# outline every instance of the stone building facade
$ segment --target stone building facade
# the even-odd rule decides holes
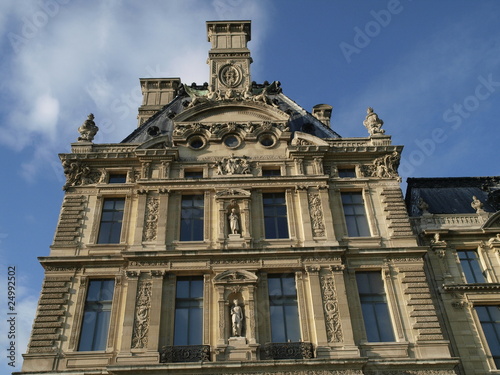
[[[383,120],[369,107],[364,124],[369,136],[357,138],[341,138],[330,126],[331,105],[320,104],[309,113],[283,93],[280,82],[253,83],[250,74],[251,55],[247,45],[251,36],[250,21],[207,21],[209,78],[205,85],[183,85],[178,78],[141,79],[144,101],[139,110],[139,126],[122,142],[110,144],[92,143],[98,128],[91,114],[79,129],[80,136],[69,154],[60,155],[67,179],[60,217],[49,256],[40,258],[46,274],[31,337],[21,374],[378,374],[455,374],[459,360],[452,355],[445,322],[440,318],[423,262],[428,251],[414,235],[399,185],[398,167],[402,146],[393,144],[382,128]]]
[[[452,352],[461,359],[459,368],[463,374],[488,374],[497,373],[500,368],[500,234],[500,177],[470,177],[466,178],[409,178],[406,199],[408,208],[415,231],[418,235],[419,243],[428,249],[425,258],[434,295],[438,303],[440,313],[447,334],[450,339]]]

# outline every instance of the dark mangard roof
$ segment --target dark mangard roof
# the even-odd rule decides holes
[[[428,211],[433,214],[449,214],[472,213],[477,212],[471,207],[472,197],[476,196],[484,205],[483,209],[488,212],[494,212],[500,209],[500,176],[493,176],[491,177],[462,177],[440,178],[408,178],[406,195],[405,199],[408,211],[410,216],[420,216],[423,212],[418,206],[421,197],[429,206]]]
[[[285,95],[279,89],[268,94],[268,98],[282,111],[290,115],[290,122],[289,124],[291,132],[300,131],[314,135],[320,138],[341,138],[338,134],[330,128],[326,126],[310,113],[296,103]],[[178,95],[169,103],[124,139],[121,143],[143,143],[155,137],[148,134],[148,129],[154,126],[158,127],[160,131],[156,136],[172,135],[173,129],[173,118],[184,110],[187,103],[189,103],[189,97],[185,91],[181,89]],[[260,90],[267,86],[266,84],[254,84],[254,89]],[[204,86],[193,87],[194,89],[203,90]]]

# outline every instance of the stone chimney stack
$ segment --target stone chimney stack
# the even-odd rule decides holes
[[[333,106],[326,104],[318,104],[313,107],[312,115],[322,122],[325,126],[330,127],[330,120]]]
[[[172,101],[177,94],[177,91],[181,83],[180,78],[141,78],[140,82],[143,99],[142,104],[139,108],[138,119],[138,126],[140,126],[153,115],[160,110],[167,104]]]
[[[251,83],[250,76],[250,65],[252,61],[247,44],[251,37],[251,21],[207,21],[207,36],[212,48],[209,51],[208,63],[210,67],[210,72],[209,81],[210,89],[223,95],[228,91],[241,94],[250,88]]]

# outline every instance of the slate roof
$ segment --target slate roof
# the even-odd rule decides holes
[[[472,197],[476,196],[484,205],[483,209],[488,212],[495,212],[500,210],[500,176],[495,176],[491,177],[463,177],[441,178],[407,178],[406,204],[410,216],[420,216],[423,212],[417,207],[421,197],[429,206],[428,211],[433,214],[464,214],[477,212],[471,207]]]
[[[173,128],[173,117],[184,110],[189,101],[189,96],[185,90],[181,89],[176,97],[168,104],[125,138],[121,143],[143,143],[159,135],[163,136],[168,135],[172,136]],[[325,125],[315,117],[287,96],[283,94],[279,86],[279,82],[275,82],[271,85],[277,84],[278,89],[268,94],[268,98],[282,111],[290,115],[289,127],[291,132],[300,131],[314,135],[320,138],[340,138],[340,135]],[[158,127],[160,133],[154,136],[150,135],[147,130],[154,126]],[[264,84],[253,84],[254,90],[260,90],[269,85],[266,81]],[[191,87],[198,90],[204,90],[205,86],[192,86]]]

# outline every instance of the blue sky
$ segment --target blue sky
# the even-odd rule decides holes
[[[44,275],[36,257],[48,255],[62,201],[64,178],[57,154],[67,152],[78,137],[77,129],[91,111],[100,130],[94,142],[119,142],[136,127],[137,108],[140,104],[139,77],[180,77],[184,83],[208,81],[207,54],[210,46],[206,39],[205,21],[223,19],[252,19],[252,79],[258,82],[280,80],[285,94],[310,111],[315,104],[324,103],[333,105],[332,128],[344,137],[363,137],[368,135],[362,124],[368,106],[372,106],[385,123],[383,127],[395,143],[405,145],[400,171],[402,177],[465,176],[498,175],[499,154],[498,110],[500,106],[500,0],[365,0],[267,1],[263,0],[111,1],[43,0],[25,1],[6,0],[0,3],[0,157],[2,176],[0,204],[0,319],[6,319],[7,296],[6,281],[7,266],[17,266],[18,356],[16,365],[20,366]],[[7,373],[13,369],[7,366],[7,325],[0,324],[0,373]]]

